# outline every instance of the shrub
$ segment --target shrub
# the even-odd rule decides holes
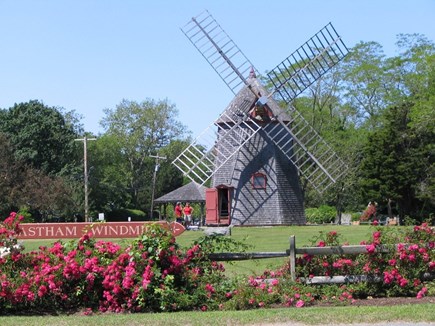
[[[307,220],[307,222],[314,224],[319,224],[330,223],[334,222],[334,221],[336,217],[336,212],[335,208],[330,206],[324,205],[323,205],[318,208],[309,208],[305,209],[305,213]]]
[[[23,216],[22,224],[23,223],[34,223],[34,219],[29,211],[29,207],[23,205],[17,213],[18,216]]]
[[[140,210],[134,209],[118,209],[112,211],[108,213],[106,218],[108,222],[121,221],[128,221],[128,217],[130,217],[132,222],[133,221],[143,221],[147,220],[146,217],[146,213]]]
[[[370,240],[363,243],[366,247],[368,254],[362,254],[354,257],[341,254],[318,256],[304,255],[298,258],[296,267],[299,276],[307,279],[314,276],[357,275],[364,275],[375,282],[367,282],[351,285],[357,296],[364,297],[369,295],[378,296],[404,296],[419,295],[426,287],[423,276],[427,273],[435,274],[435,231],[425,223],[420,226],[416,226],[412,229],[403,229],[399,230],[390,228],[376,227]],[[326,234],[322,234],[314,240],[319,247],[328,246],[337,246],[339,242],[337,233],[333,231]],[[378,252],[380,248],[390,250],[387,252]]]

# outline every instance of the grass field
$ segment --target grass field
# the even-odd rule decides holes
[[[185,325],[197,326],[210,325],[271,325],[275,324],[296,325],[348,325],[362,323],[377,323],[377,325],[387,325],[391,322],[407,322],[409,326],[424,322],[428,325],[435,323],[435,313],[434,304],[421,304],[390,306],[370,306],[320,307],[264,309],[241,311],[186,312],[147,314],[100,314],[89,316],[77,315],[43,316],[0,316],[0,325],[5,326],[80,326],[84,325],[107,326],[134,326],[145,325],[162,326]]]

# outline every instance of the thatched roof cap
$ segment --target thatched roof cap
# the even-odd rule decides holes
[[[195,182],[190,182],[190,183],[179,188],[169,193],[154,200],[155,203],[166,203],[187,202],[205,202],[205,195],[207,187],[201,185]]]

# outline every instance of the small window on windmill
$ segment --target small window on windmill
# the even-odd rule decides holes
[[[257,172],[259,173],[253,173],[251,180],[253,189],[266,189],[267,179],[265,174]]]
[[[252,108],[250,112],[251,117],[256,120],[262,122],[269,122],[271,118],[272,114],[270,110],[267,105],[268,99],[266,96],[261,96],[255,103]]]

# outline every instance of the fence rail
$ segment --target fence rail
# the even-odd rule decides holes
[[[296,264],[296,255],[308,254],[309,255],[332,255],[336,254],[345,255],[351,255],[366,254],[368,253],[366,245],[349,245],[337,246],[315,247],[303,247],[297,248],[295,236],[293,234],[289,239],[290,246],[289,249],[283,252],[262,252],[240,253],[214,253],[209,255],[209,259],[216,261],[236,261],[256,259],[265,259],[272,258],[289,257],[291,280],[296,281],[296,272],[295,268]],[[348,275],[344,276],[335,276],[331,277],[327,276],[317,276],[304,280],[308,284],[320,284],[343,283],[370,282],[383,282],[382,278],[378,276],[356,275]],[[393,250],[397,250],[398,245],[390,246],[382,245],[376,247],[375,252],[380,253],[387,253]],[[431,273],[425,273],[421,276],[423,280],[431,280],[435,279],[435,274]]]

